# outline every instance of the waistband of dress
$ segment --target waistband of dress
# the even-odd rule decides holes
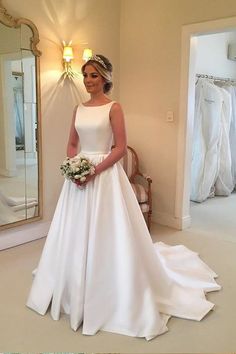
[[[106,155],[110,153],[110,149],[109,151],[87,151],[81,150],[79,153],[79,155],[85,154],[88,155]]]

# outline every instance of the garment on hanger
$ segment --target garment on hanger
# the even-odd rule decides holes
[[[194,122],[193,145],[192,163],[191,172],[191,194],[190,198],[192,201],[201,202],[216,195],[225,196],[229,196],[235,188],[236,182],[236,88],[231,81],[212,77],[211,79],[207,78],[199,78],[196,84],[195,99],[195,113]]]
[[[229,137],[230,125],[231,125],[232,111],[231,94],[223,87],[228,87],[226,86],[219,88],[220,93],[222,96],[223,101],[221,113],[221,139],[219,143],[219,169],[217,178],[215,184],[215,195],[224,196],[229,196],[232,192],[234,188],[233,185],[231,167],[231,153]]]
[[[221,116],[223,101],[222,95],[217,87],[211,82],[205,79],[199,78],[196,87],[195,112],[192,158],[191,175],[191,189],[190,200],[198,202],[202,202],[214,193],[214,186],[219,170],[219,150],[222,132],[221,125]]]
[[[229,135],[229,142],[231,154],[231,166],[232,178],[233,188],[235,188],[236,184],[236,87],[232,85],[228,86],[223,87],[229,92],[231,97],[232,113],[230,126]]]

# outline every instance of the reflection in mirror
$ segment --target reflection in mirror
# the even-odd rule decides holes
[[[38,40],[37,28],[28,20],[22,19],[15,19],[8,15],[0,3],[0,37],[0,228],[6,228],[39,219],[41,212],[40,160],[39,91],[38,62],[38,57],[40,54],[36,47]]]

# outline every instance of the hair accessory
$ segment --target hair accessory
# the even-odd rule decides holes
[[[92,60],[90,61],[95,61],[99,63],[107,70],[107,67],[103,60],[98,56],[97,55],[93,55],[89,60],[89,61]]]

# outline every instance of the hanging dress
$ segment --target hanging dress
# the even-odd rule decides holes
[[[202,202],[210,196],[214,195],[214,185],[219,172],[220,162],[220,144],[222,136],[222,130],[221,113],[222,111],[223,99],[218,87],[217,87],[208,80],[200,78],[196,85],[196,91],[194,124],[192,156],[191,171],[191,185],[190,200],[197,202]]]
[[[230,86],[223,87],[230,93],[231,97],[232,115],[230,124],[229,135],[229,141],[231,157],[231,168],[232,178],[233,190],[236,186],[236,87],[232,85],[230,85]]]
[[[231,167],[232,163],[231,162],[231,153],[229,135],[231,123],[232,115],[232,110],[231,97],[229,92],[225,88],[221,87],[222,88],[218,88],[222,96],[223,101],[221,113],[221,130],[222,128],[221,139],[219,145],[219,168],[218,173],[215,184],[215,195],[222,196],[229,196],[232,192],[234,188],[233,183]]]

